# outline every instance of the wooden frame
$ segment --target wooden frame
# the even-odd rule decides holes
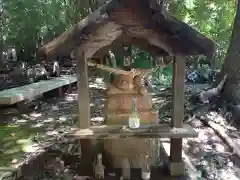
[[[88,83],[87,64],[87,60],[81,48],[76,49],[77,65],[77,75],[78,83],[79,103],[78,107],[79,111],[79,119],[78,126],[80,129],[68,136],[70,136],[81,140],[82,149],[84,156],[91,158],[89,150],[91,149],[89,139],[103,139],[124,138],[128,137],[155,138],[164,138],[166,137],[171,138],[169,165],[170,174],[174,176],[184,174],[184,164],[182,161],[182,138],[189,137],[197,137],[198,134],[192,129],[189,125],[183,124],[184,116],[184,94],[185,76],[185,72],[186,60],[184,55],[180,54],[176,54],[174,58],[173,65],[172,93],[173,97],[173,114],[172,118],[171,125],[142,125],[140,129],[134,130],[129,129],[123,126],[118,126],[114,125],[110,126],[106,126],[90,127],[89,120],[90,122],[90,104]]]

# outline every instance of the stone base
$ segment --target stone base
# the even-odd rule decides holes
[[[107,155],[107,158],[112,167],[117,168],[121,168],[122,166],[122,162],[123,158],[128,158],[131,168],[141,168],[142,166],[142,159],[144,154],[148,154],[150,159],[151,163],[152,166],[156,165],[154,160],[158,158],[158,148],[157,139],[153,139],[147,138],[149,139],[141,138],[120,138],[122,139],[110,140],[104,140],[104,150]]]
[[[168,165],[169,171],[171,176],[184,176],[185,174],[185,165],[183,161],[181,162],[171,162],[169,159]]]

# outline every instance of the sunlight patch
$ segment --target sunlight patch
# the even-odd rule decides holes
[[[194,2],[194,0],[187,0],[186,3],[186,7],[189,9],[193,9],[195,7]]]
[[[49,118],[45,120],[44,119],[44,123],[53,122],[55,120],[53,118]]]
[[[60,116],[58,120],[61,122],[63,122],[67,121],[67,117],[65,116],[61,116],[61,118]]]
[[[161,98],[152,98],[152,102],[155,103],[163,103],[165,100]]]
[[[216,150],[220,152],[224,152],[223,153],[226,151],[224,146],[220,144],[216,143],[217,144],[214,144]]]
[[[19,139],[15,142],[17,142],[17,144],[30,144],[32,141],[29,139]]]
[[[39,144],[33,144],[29,145],[23,146],[22,150],[24,151],[22,152],[31,152],[32,153],[38,151],[40,148]]]
[[[25,119],[20,119],[15,121],[17,122],[15,123],[27,123],[27,120]]]
[[[95,118],[91,118],[90,121],[95,122],[103,122],[104,121],[104,117],[93,117]]]
[[[34,118],[40,117],[43,115],[40,113],[36,113],[34,112],[29,115],[32,117],[36,117]]]
[[[73,97],[71,96],[69,96],[65,98],[67,101],[72,101],[77,100]]]
[[[57,106],[52,106],[52,110],[58,111],[59,109],[59,107]]]
[[[60,134],[56,131],[48,131],[47,130],[46,135],[51,136]]]
[[[38,128],[44,126],[44,124],[42,123],[38,123],[33,125],[32,124],[32,128]]]
[[[202,141],[204,141],[208,140],[208,135],[207,137],[204,131],[201,132],[199,132],[199,134],[198,139]]]

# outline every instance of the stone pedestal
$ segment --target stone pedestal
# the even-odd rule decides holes
[[[132,111],[132,97],[136,97],[136,102],[141,124],[156,124],[157,120],[158,112],[152,109],[152,104],[151,97],[146,91],[144,87],[138,84],[134,83],[136,79],[130,76],[129,77],[121,75],[117,78],[113,84],[106,91],[106,99],[104,108],[105,114],[105,120],[106,124],[110,125],[117,124],[121,124],[128,125],[128,118]],[[148,153],[150,158],[155,159],[156,154],[158,154],[157,149],[157,140],[153,139],[135,138],[123,138],[125,139],[107,140],[104,141],[104,147],[105,151],[109,158],[109,162],[111,162],[113,167],[120,168],[122,160],[126,156],[129,160],[132,168],[141,168],[141,158],[143,154]]]

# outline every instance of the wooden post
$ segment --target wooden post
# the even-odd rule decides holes
[[[71,93],[72,91],[72,84],[71,82],[68,86],[68,90],[67,88],[68,93]]]
[[[173,110],[172,120],[171,122],[173,127],[181,128],[183,124],[184,116],[184,98],[185,72],[186,60],[184,56],[180,54],[176,54],[174,58],[173,65],[173,76],[172,80]],[[171,175],[175,176],[184,175],[184,164],[182,160],[182,138],[171,138],[170,151],[170,157],[169,168]]]
[[[77,77],[78,97],[78,110],[79,112],[77,126],[82,129],[91,127],[90,126],[90,104],[89,91],[88,74],[88,70],[87,59],[86,59],[84,51],[80,48],[76,48],[75,52],[76,62]],[[91,142],[89,139],[80,139],[82,157],[81,164],[81,168],[85,167],[87,171],[92,169],[92,165]]]
[[[63,96],[63,87],[59,87],[58,90],[58,96],[61,97]]]
[[[78,48],[76,51],[76,60],[77,78],[78,96],[78,107],[79,113],[78,122],[78,126],[81,128],[89,128],[90,124],[90,102],[89,93],[88,74],[88,70],[87,59],[86,59],[83,51],[81,50],[83,49]]]

